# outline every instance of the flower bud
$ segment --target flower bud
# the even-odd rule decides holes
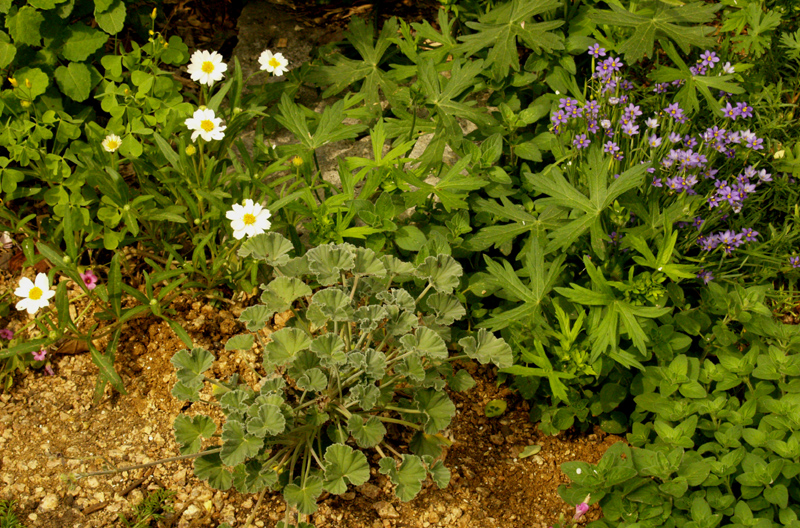
[[[27,88],[31,88],[32,86],[32,85],[31,81],[27,78],[25,80],[25,85]]]
[[[10,83],[14,88],[18,87],[18,83],[14,77],[9,77],[8,79]]]
[[[292,159],[292,163],[295,167],[299,167],[302,166],[303,162],[302,158],[298,157],[300,156],[296,156]]]
[[[62,259],[62,261],[63,263],[68,265],[69,264],[72,262],[71,258],[67,255],[65,255]]]
[[[157,299],[154,298],[149,301],[149,305],[152,307],[154,307],[158,305],[158,303]]]
[[[126,204],[123,206],[123,210],[127,212],[131,210],[130,204]]]
[[[185,152],[187,156],[193,156],[196,152],[197,151],[195,146],[193,145],[189,145],[185,148]]]
[[[31,102],[26,100],[21,100],[20,103],[23,108],[27,108],[31,106],[32,103]]]
[[[195,218],[193,222],[194,222],[195,225],[200,225],[201,223],[201,219],[197,218]]]
[[[157,8],[154,8],[150,16],[152,20],[155,20],[157,17]]]

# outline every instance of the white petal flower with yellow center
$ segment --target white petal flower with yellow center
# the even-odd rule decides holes
[[[224,131],[227,126],[221,126],[222,119],[216,117],[213,110],[206,108],[202,108],[195,111],[192,117],[185,120],[185,124],[189,129],[193,131],[191,139],[194,143],[198,135],[205,141],[220,140],[224,138]]]
[[[222,57],[218,52],[198,51],[194,52],[187,70],[190,75],[192,80],[208,86],[212,86],[214,82],[222,80],[227,69],[227,64],[222,61]]]
[[[49,305],[49,299],[55,295],[55,291],[51,290],[48,277],[43,273],[38,273],[34,281],[25,277],[21,278],[19,286],[14,292],[16,296],[24,298],[15,305],[17,310],[26,310],[30,314],[34,314],[40,309]]]
[[[226,216],[231,222],[231,226],[234,232],[234,236],[237,240],[247,236],[248,238],[258,234],[262,234],[272,226],[269,220],[271,213],[259,204],[250,199],[246,199],[244,205],[233,204],[233,209],[227,212]]]
[[[259,59],[260,69],[269,72],[276,76],[281,76],[288,71],[288,60],[280,53],[273,54],[270,50],[266,50],[260,55]]]
[[[114,134],[110,134],[100,143],[106,152],[112,153],[116,151],[121,145],[122,139],[118,136]]]

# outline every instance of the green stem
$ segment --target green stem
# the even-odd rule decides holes
[[[393,423],[405,426],[419,431],[423,430],[422,426],[403,420],[392,418],[390,417],[378,416],[379,420],[384,422]]]
[[[218,453],[222,451],[221,447],[196,453],[189,454],[163,459],[148,463],[134,466],[130,466],[117,469],[77,474],[76,478],[79,479],[91,476],[95,476],[115,474],[123,472],[146,468],[165,463],[204,456],[205,455]]]

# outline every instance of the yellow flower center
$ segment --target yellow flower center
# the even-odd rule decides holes
[[[272,57],[269,62],[269,65],[273,67],[274,68],[276,68],[280,66],[280,62],[276,57]]]
[[[107,140],[106,146],[108,150],[112,150],[112,151],[117,149],[120,147],[120,143],[118,141],[114,140]]]
[[[209,61],[204,61],[201,67],[201,70],[205,73],[209,74],[213,72],[215,68],[213,62]]]
[[[213,122],[210,120],[202,120],[200,124],[200,126],[205,132],[209,132],[213,131],[215,127]]]
[[[256,220],[256,218],[253,214],[247,213],[243,216],[243,221],[245,225],[251,225],[255,224]]]
[[[43,291],[38,287],[34,286],[30,291],[28,297],[32,300],[39,300],[42,296],[43,295]]]

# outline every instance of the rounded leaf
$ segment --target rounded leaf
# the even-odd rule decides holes
[[[245,429],[242,423],[235,421],[227,421],[223,427],[222,436],[223,443],[221,454],[220,454],[222,462],[229,466],[235,466],[256,455],[263,445],[263,437],[246,434]]]
[[[449,294],[458,286],[463,270],[461,266],[451,255],[440,254],[436,256],[429,256],[425,260],[417,269],[416,273],[418,277],[428,280],[433,287],[437,292]]]
[[[359,447],[364,448],[374,447],[380,443],[386,434],[386,430],[380,419],[376,416],[372,416],[365,421],[361,415],[353,414],[347,422],[347,430],[355,439]]]
[[[324,457],[324,472],[325,478],[324,489],[331,493],[339,495],[346,491],[348,483],[358,486],[368,481],[370,477],[369,465],[365,455],[361,451],[357,451],[348,446],[340,444],[333,444],[327,448]]]
[[[186,454],[195,453],[199,451],[202,445],[201,437],[208,439],[212,436],[216,429],[216,425],[210,417],[203,415],[198,415],[190,417],[180,413],[176,418],[173,425],[176,440],[180,445],[180,450],[181,454]]]
[[[209,485],[214,488],[220,490],[226,490],[230,488],[232,481],[232,474],[224,467],[219,453],[213,453],[199,457],[194,460],[194,471],[197,478],[208,481]]]

